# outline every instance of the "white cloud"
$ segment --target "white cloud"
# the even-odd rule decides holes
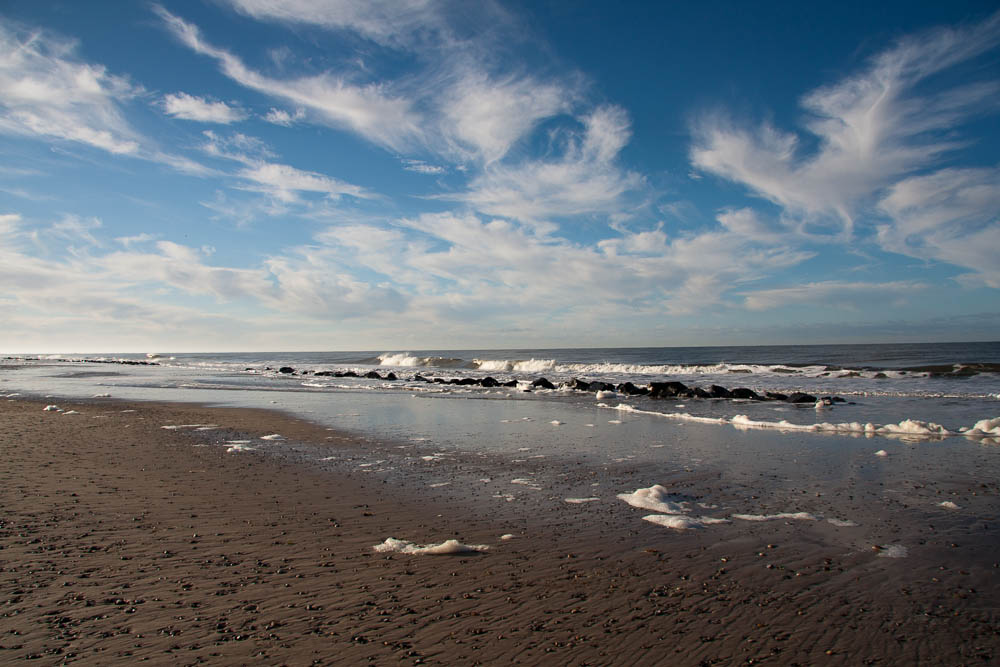
[[[891,251],[919,258],[943,261],[971,269],[975,272],[961,278],[968,284],[980,283],[1000,289],[1000,262],[996,256],[1000,245],[1000,167],[970,169],[945,169],[929,174],[905,179],[891,187],[878,205],[893,221],[879,228],[878,238],[883,247]]]
[[[496,81],[474,66],[463,73],[457,83],[447,88],[441,105],[446,122],[445,135],[456,143],[459,151],[487,164],[503,158],[514,144],[528,134],[541,120],[569,111],[576,95],[574,91],[557,84],[539,82],[531,78],[510,76]]]
[[[222,101],[212,101],[181,92],[164,96],[162,102],[164,110],[168,115],[182,119],[208,123],[229,124],[243,120],[247,117],[245,112],[238,108],[230,106]]]
[[[402,161],[404,170],[430,175],[438,175],[446,173],[446,169],[438,165],[429,164],[421,160],[413,159],[403,159]]]
[[[116,154],[136,154],[140,147],[139,138],[119,110],[118,104],[132,98],[141,91],[124,78],[109,74],[104,67],[80,62],[73,59],[75,44],[39,32],[17,35],[9,24],[0,26],[0,133],[48,137],[85,144]]]
[[[316,172],[304,171],[288,165],[273,163],[260,163],[241,170],[238,175],[252,184],[246,188],[266,193],[282,202],[288,203],[298,201],[298,192],[323,193],[334,199],[344,195],[360,198],[370,198],[370,194],[362,188]]]
[[[873,59],[862,72],[807,94],[801,102],[808,115],[804,126],[819,142],[812,152],[804,148],[799,136],[766,124],[754,130],[744,129],[716,114],[696,122],[690,160],[695,167],[741,184],[782,209],[775,228],[763,224],[748,210],[731,214],[726,226],[763,238],[783,230],[795,237],[832,240],[872,239],[891,252],[950,263],[973,270],[962,282],[1000,287],[1000,271],[989,249],[996,249],[999,236],[997,217],[997,168],[939,168],[946,158],[951,165],[960,162],[970,142],[961,136],[963,125],[980,116],[1000,111],[1000,81],[991,80],[945,85],[930,85],[930,77],[996,48],[1000,41],[1000,12],[977,25],[938,29],[903,39]]]
[[[305,117],[305,113],[303,109],[298,109],[293,113],[281,109],[271,108],[263,118],[268,122],[285,127],[289,127],[301,120]]]
[[[597,109],[583,119],[583,130],[572,134],[567,138],[563,156],[553,159],[528,160],[514,165],[503,163],[490,166],[471,181],[469,191],[448,197],[466,202],[482,213],[532,222],[541,222],[555,216],[571,216],[596,213],[613,213],[620,206],[623,195],[642,186],[644,181],[640,175],[620,169],[614,161],[631,136],[627,114],[618,107],[606,106]]]
[[[862,304],[883,306],[890,305],[927,288],[925,284],[908,281],[897,281],[881,283],[834,281],[821,281],[790,287],[761,290],[744,293],[746,307],[750,310],[768,310],[788,306],[812,305],[825,308],[832,307],[855,309]]]
[[[156,240],[157,236],[146,233],[140,233],[140,234],[115,238],[114,240],[127,248],[131,247],[134,244],[138,244],[145,243]]]
[[[441,3],[434,0],[229,0],[230,4],[239,11],[255,18],[288,22],[312,24],[334,29],[349,29],[377,42],[397,45],[410,40],[415,32],[442,25],[437,11]]]
[[[410,100],[394,94],[383,85],[374,83],[358,85],[330,73],[294,78],[272,78],[249,68],[237,57],[206,42],[197,27],[172,14],[160,6],[154,7],[170,31],[184,44],[194,51],[217,61],[223,73],[241,85],[259,92],[279,98],[311,112],[321,121],[334,127],[350,130],[375,143],[394,150],[399,150],[420,140],[420,120]]]

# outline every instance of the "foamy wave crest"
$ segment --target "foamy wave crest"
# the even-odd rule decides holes
[[[550,372],[558,369],[555,360],[550,359],[546,360],[542,359],[516,360],[485,360],[475,359],[473,362],[473,367],[479,370],[489,372],[509,372],[531,373]]]
[[[406,352],[402,353],[386,353],[377,357],[378,364],[383,366],[400,367],[460,367],[469,365],[464,360],[455,358],[439,357],[421,357]]]

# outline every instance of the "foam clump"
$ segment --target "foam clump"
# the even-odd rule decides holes
[[[887,457],[890,455],[884,450],[879,450],[873,454],[876,456],[879,457]]]
[[[43,411],[49,412],[56,411],[60,412],[63,410],[56,405],[48,405],[43,408]]]
[[[596,400],[614,399],[618,396],[617,392],[613,391],[604,390],[596,392],[595,396]]]
[[[635,507],[673,515],[680,514],[687,512],[686,503],[680,503],[669,500],[670,494],[667,488],[658,484],[651,487],[637,489],[632,493],[616,495],[618,498]]]
[[[652,523],[677,530],[686,530],[692,528],[699,528],[703,526],[727,523],[731,523],[729,519],[708,517],[704,516],[698,517],[670,514],[664,515],[648,515],[643,517],[643,519]]]
[[[874,549],[876,550],[879,557],[894,558],[903,558],[908,556],[908,551],[906,547],[901,545],[889,545],[887,546],[875,546]]]
[[[92,397],[94,398],[110,398],[112,394],[108,393],[104,393],[100,394],[96,394]]]
[[[379,553],[387,553],[394,552],[418,555],[437,555],[488,551],[489,545],[465,545],[454,539],[450,539],[435,545],[418,545],[412,542],[389,537],[382,543],[374,546],[373,550]]]
[[[738,519],[748,521],[756,521],[758,522],[787,519],[792,520],[808,520],[813,521],[818,520],[816,516],[807,512],[798,512],[796,513],[781,513],[765,515],[737,514],[732,515],[734,519]]]
[[[568,498],[564,499],[566,503],[575,504],[582,504],[591,502],[595,502],[601,499],[597,497],[587,497],[585,498]]]
[[[855,521],[832,518],[827,518],[827,522],[835,526],[840,527],[857,527],[858,525]]]
[[[961,508],[957,504],[951,501],[944,501],[937,504],[939,506],[944,508],[956,510]]]
[[[936,423],[910,419],[901,421],[897,424],[889,424],[879,427],[877,431],[883,434],[914,435],[919,436],[944,436],[955,435],[951,431]]]
[[[1000,417],[996,418],[979,420],[972,428],[962,431],[965,436],[1000,436]]]
[[[283,440],[286,438],[279,434],[268,434],[270,435],[261,436],[260,440],[274,441]]]

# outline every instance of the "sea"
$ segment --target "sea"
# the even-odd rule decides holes
[[[334,451],[289,441],[279,432],[242,440],[226,434],[226,424],[162,424],[163,428],[191,431],[235,457],[251,454],[292,458],[314,468],[374,477],[384,490],[421,488],[426,497],[473,503],[481,516],[514,502],[535,517],[565,517],[565,507],[601,507],[618,521],[633,521],[620,507],[651,507],[667,514],[670,528],[731,524],[733,520],[828,519],[828,530],[855,527],[844,543],[858,549],[892,531],[902,550],[919,542],[927,524],[965,536],[975,521],[996,511],[994,487],[1000,476],[1000,342],[907,344],[474,350],[385,350],[341,352],[187,353],[12,355],[0,360],[0,399],[44,398],[54,419],[78,419],[81,427],[118,409],[114,401],[154,401],[275,410],[353,437]],[[625,382],[639,389],[668,381],[699,389],[746,389],[771,400],[740,398],[657,397],[625,390]],[[903,507],[908,532],[900,538],[900,514],[879,514],[878,507]],[[84,407],[64,409],[59,402],[82,398]],[[713,516],[693,516],[708,506]],[[797,403],[779,399],[797,394]]]
[[[788,432],[838,433],[934,439],[959,436],[1000,437],[988,422],[1000,416],[1000,342],[964,343],[763,346],[317,352],[88,354],[21,355],[3,360],[7,373],[0,373],[0,391],[85,398],[106,395],[126,399],[183,401],[249,407],[273,407],[344,427],[343,410],[375,401],[382,407],[381,416],[354,420],[347,427],[373,436],[410,431],[420,423],[423,438],[446,441],[459,433],[487,439],[496,436],[490,417],[508,418],[509,403],[564,423],[578,419],[577,411],[604,410],[609,420],[616,416]],[[618,392],[611,389],[628,382],[640,388],[656,382],[679,382],[690,388],[747,388],[760,395],[801,393],[817,398],[804,404],[770,400],[680,398],[667,400]],[[488,377],[507,387],[449,384],[467,377],[479,381]],[[427,417],[416,419],[410,406],[413,399],[428,399]],[[602,383],[609,389],[597,392],[572,388],[582,383]],[[396,402],[408,405],[406,410],[383,408]],[[461,401],[436,406],[434,399]]]

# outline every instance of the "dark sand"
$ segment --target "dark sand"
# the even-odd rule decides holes
[[[639,520],[645,512],[627,507],[592,525],[567,523],[561,530],[529,513],[502,522],[442,497],[391,488],[371,476],[321,471],[260,453],[227,454],[222,440],[282,433],[292,442],[332,451],[358,446],[348,438],[277,413],[171,405],[55,401],[75,415],[43,411],[44,402],[0,399],[0,664],[34,658],[38,663],[131,664],[428,664],[679,665],[759,663],[817,665],[988,664],[1000,657],[1000,595],[994,517],[957,526],[944,539],[929,539],[921,557],[883,558],[869,545],[847,548],[831,534],[838,528],[791,522],[750,523],[727,531],[673,531]],[[430,544],[450,538],[493,547],[487,553],[438,556],[375,553],[372,547],[390,536]],[[223,423],[228,431],[164,430],[162,424]],[[996,480],[966,492],[996,508]],[[498,540],[516,524],[516,539]]]

